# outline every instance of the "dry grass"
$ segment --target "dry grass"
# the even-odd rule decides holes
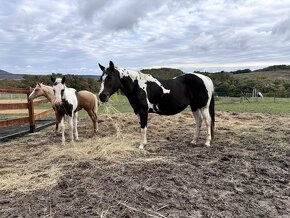
[[[44,188],[48,188],[56,184],[62,174],[62,168],[68,164],[72,164],[84,161],[89,161],[96,158],[117,163],[131,156],[146,154],[146,151],[138,149],[139,138],[139,134],[133,133],[123,133],[117,122],[114,122],[115,130],[114,129],[115,134],[103,137],[94,136],[93,138],[83,139],[77,142],[68,142],[65,146],[61,146],[59,143],[51,142],[47,139],[47,135],[51,135],[50,131],[36,133],[30,136],[24,137],[14,141],[3,144],[0,155],[1,164],[0,171],[1,178],[0,183],[0,191],[11,190],[26,191]],[[39,138],[36,142],[32,137]],[[45,140],[41,138],[46,137]],[[44,145],[39,145],[39,143]]]
[[[100,131],[98,135],[93,137],[86,137],[86,135],[91,134],[91,121],[80,123],[80,141],[72,143],[68,143],[64,146],[60,146],[60,136],[55,137],[52,132],[54,127],[5,143],[0,146],[1,151],[0,156],[0,191],[26,191],[45,188],[49,189],[57,183],[62,175],[64,166],[83,162],[92,161],[96,158],[113,163],[119,164],[125,161],[130,164],[147,163],[169,163],[175,161],[174,157],[167,157],[159,156],[155,154],[148,157],[148,152],[143,150],[138,149],[140,137],[138,130],[138,119],[130,113],[126,114],[120,114],[115,111],[118,114],[110,115],[102,115],[101,118],[105,121],[100,124]],[[282,124],[290,121],[289,117],[272,116],[271,119],[277,122],[272,124],[273,128],[273,133],[264,128],[267,123],[267,115],[236,114],[222,113],[217,113],[217,135],[227,135],[224,139],[230,144],[234,145],[239,143],[251,134],[255,135],[261,139],[273,136],[273,139],[278,146],[290,146],[285,143],[285,131],[290,131],[289,125],[287,125],[288,129],[279,128]],[[150,115],[150,127],[148,130],[149,138],[154,132],[155,138],[158,138],[157,143],[166,141],[166,137],[171,137],[171,133],[178,128],[185,128],[187,135],[193,134],[194,130],[192,115],[187,113],[163,119],[156,115]],[[113,108],[108,108],[108,110],[116,110]],[[158,147],[158,143],[152,146]],[[282,136],[280,141],[278,136]]]
[[[14,150],[16,145],[12,147],[14,149],[5,149],[5,151],[1,153],[0,157],[3,163],[0,172],[1,177],[0,184],[0,190],[12,190],[27,191],[35,189],[47,188],[57,183],[58,179],[62,174],[61,169],[67,164],[77,163],[83,161],[88,161],[92,159],[99,158],[114,162],[118,162],[134,154],[143,154],[147,151],[142,151],[135,146],[138,141],[135,135],[125,134],[121,136],[88,139],[83,142],[67,143],[65,146],[55,145],[46,146],[46,149],[37,153],[30,157],[24,156],[25,152],[25,145],[19,145],[18,152]],[[15,162],[16,164],[6,165],[5,167],[5,163],[12,163]]]

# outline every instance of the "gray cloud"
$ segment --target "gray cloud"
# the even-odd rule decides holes
[[[98,72],[97,63],[107,64],[108,60],[113,60],[120,66],[135,69],[166,66],[180,68],[187,71],[191,71],[195,69],[223,69],[250,67],[282,63],[289,64],[290,56],[290,42],[289,19],[290,2],[273,0],[265,1],[254,0],[236,1],[220,0],[216,1],[204,0],[181,1],[173,0],[126,0],[122,1],[112,0],[91,0],[81,1],[76,0],[44,1],[23,0],[21,1],[0,1],[0,68],[13,72],[22,73],[46,73],[58,71],[68,73],[77,73]]]
[[[90,22],[99,23],[101,28],[115,31],[132,29],[136,25],[141,18],[145,17],[148,12],[157,10],[161,5],[166,3],[166,1],[158,0],[141,0],[137,1],[133,0],[125,0],[121,1],[115,0],[97,1],[89,0],[85,1],[79,0],[79,7],[80,13],[86,20]]]
[[[283,19],[276,24],[274,25],[273,30],[273,35],[277,35],[283,38],[284,38],[285,41],[290,41],[290,17],[286,17],[288,18]]]

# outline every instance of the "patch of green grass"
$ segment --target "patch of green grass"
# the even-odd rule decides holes
[[[253,101],[247,102],[249,101],[240,102],[240,98],[222,97],[215,97],[215,105],[216,111],[246,112],[253,113],[265,113],[286,115],[290,115],[290,99],[284,98],[276,98],[276,101],[274,103],[274,98],[268,98],[260,99],[257,101]],[[107,103],[101,103],[97,114],[110,114],[115,113],[134,112],[126,97],[122,95],[118,94],[114,94]],[[22,117],[26,115],[18,115],[1,115],[0,119],[8,119]],[[47,109],[51,108],[51,102],[40,106],[34,108],[36,109]],[[78,114],[80,118],[84,118],[89,116],[85,110],[81,110]],[[54,113],[48,115],[49,118],[54,118]],[[191,110],[188,108],[184,111],[188,112]]]
[[[256,101],[251,101],[251,99],[250,98],[250,102],[246,101],[240,102],[240,98],[231,98],[224,97],[220,98],[216,98],[216,110],[219,111],[228,111],[239,112],[260,113],[281,114],[290,115],[290,99],[284,98],[276,98],[274,103],[274,98],[266,98],[260,99]]]
[[[121,112],[121,113],[128,112],[133,112],[133,110],[131,106],[128,101],[127,97],[119,94],[114,94],[107,103],[101,103],[99,109],[98,113],[101,114],[107,114]]]
[[[260,113],[281,114],[290,115],[290,99],[284,98],[276,98],[274,103],[274,98],[266,98],[260,99],[256,101],[252,101],[248,102],[249,101],[240,102],[240,98],[220,97],[215,99],[215,105],[216,111],[226,111],[239,112]],[[117,111],[122,112],[133,112],[133,110],[125,96],[115,94],[110,98],[109,102],[100,105],[99,114],[113,113]],[[185,111],[189,111],[188,107]]]

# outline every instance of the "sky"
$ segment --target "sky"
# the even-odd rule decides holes
[[[180,69],[185,72],[192,72],[197,70],[213,72],[223,70],[228,71],[248,68],[253,70],[271,65],[282,64],[290,64],[290,0],[284,0],[43,0],[39,1],[31,0],[0,0],[0,69],[13,73],[38,75],[54,73],[73,74],[101,74],[98,63],[107,66],[111,59],[119,67],[134,70],[167,67]]]

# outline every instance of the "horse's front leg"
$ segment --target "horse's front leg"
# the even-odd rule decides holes
[[[68,115],[68,120],[70,128],[69,135],[70,133],[70,138],[72,142],[74,141],[73,134],[73,117],[69,116]]]
[[[141,142],[139,146],[140,149],[144,149],[144,147],[147,143],[147,127],[148,115],[148,111],[143,110],[139,112],[140,119],[141,133]]]
[[[59,125],[62,119],[62,116],[57,112],[59,111],[55,110],[56,121],[55,132],[56,135],[59,129]]]
[[[62,145],[65,145],[65,130],[64,119],[64,115],[61,119],[60,126],[61,126],[62,136]]]
[[[75,112],[74,115],[73,119],[74,121],[74,126],[73,124],[74,128],[74,132],[75,140],[79,140],[78,135],[77,125],[78,121],[77,120],[78,116],[78,112]]]

